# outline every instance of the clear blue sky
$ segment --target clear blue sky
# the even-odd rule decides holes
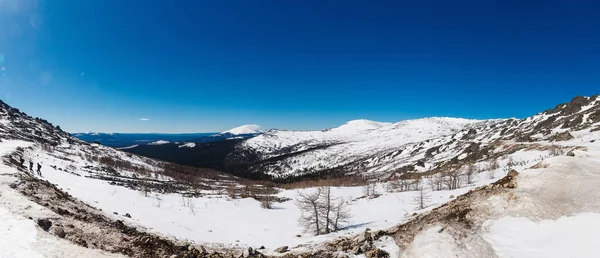
[[[348,120],[361,118],[391,122],[429,116],[450,116],[472,118],[524,117],[544,110],[578,95],[592,95],[600,90],[600,6],[592,1],[315,1],[253,1],[73,0],[0,0],[0,66],[4,66],[0,79],[0,98],[31,115],[42,117],[71,131],[140,132],[201,132],[218,131],[253,122],[267,128],[310,129],[336,126]]]

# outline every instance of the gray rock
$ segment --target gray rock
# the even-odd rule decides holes
[[[249,246],[249,248],[243,251],[242,257],[249,257],[253,255],[254,255],[254,251],[251,246],[250,248]]]
[[[65,238],[66,236],[66,234],[63,228],[61,227],[53,227],[53,233],[60,238]]]
[[[274,250],[274,252],[279,253],[284,253],[288,251],[288,246],[282,246]]]
[[[46,219],[38,219],[37,222],[38,226],[40,226],[44,231],[48,231],[51,226],[52,226],[52,222],[50,220]]]

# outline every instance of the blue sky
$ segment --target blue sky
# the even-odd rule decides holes
[[[446,116],[478,118],[526,117],[578,96],[598,93],[600,77],[600,6],[592,1],[261,1],[254,1],[62,0],[0,0],[0,89],[0,99],[34,116],[42,117],[70,131],[139,132],[212,132],[250,123],[268,128],[317,129],[336,126],[349,120],[362,118],[390,122],[429,116]]]

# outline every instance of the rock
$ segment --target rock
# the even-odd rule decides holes
[[[568,151],[566,155],[572,157],[576,156],[575,155],[573,151],[569,151],[569,153]]]
[[[507,174],[507,176],[511,177],[512,178],[513,178],[519,175],[519,171],[518,173],[517,171],[513,169],[514,170],[510,170]]]
[[[118,213],[117,212],[113,212],[114,215],[118,215]]]
[[[198,250],[201,254],[206,254],[208,253],[206,249],[202,246],[200,246],[199,245]]]
[[[380,249],[376,249],[369,251],[365,253],[366,257],[369,258],[388,258],[390,257],[388,253],[387,252]]]
[[[298,238],[300,238],[302,236],[298,234],[298,235],[295,236]]]
[[[53,233],[60,238],[65,238],[66,236],[66,234],[63,228],[61,227],[53,227]]]
[[[52,222],[50,220],[46,219],[38,219],[37,222],[38,226],[40,226],[44,231],[48,231],[51,226],[52,226]]]
[[[371,242],[367,241],[365,241],[361,247],[362,248],[360,248],[363,253],[364,253],[371,250],[372,249],[373,249]]]
[[[188,251],[192,251],[195,250],[195,247],[190,245],[188,248]]]
[[[128,212],[127,214],[126,212],[125,217],[130,218],[131,218],[131,216]]]
[[[243,257],[249,257],[253,255],[254,255],[254,251],[251,246],[250,248],[249,246],[249,248],[243,251],[242,256]]]
[[[449,198],[452,199],[456,197],[454,195],[450,195]]]
[[[261,246],[257,249],[259,250],[263,250],[266,248],[263,246]]]
[[[282,246],[274,250],[274,252],[279,253],[284,253],[288,251],[288,246]]]
[[[360,247],[359,246],[355,246],[352,250],[352,253],[356,255],[361,254],[362,252]]]

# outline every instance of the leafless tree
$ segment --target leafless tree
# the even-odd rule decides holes
[[[499,165],[497,159],[491,159],[493,160],[489,161],[488,168],[488,175],[489,179],[494,179],[495,177],[495,172],[499,167]]]
[[[508,169],[510,169],[516,165],[516,164],[512,156],[511,155],[508,159],[507,164]]]
[[[377,195],[376,186],[376,184],[374,183],[367,183],[363,188],[363,192],[365,196],[370,197]]]
[[[299,220],[301,226],[305,227],[305,231],[310,231],[318,235],[321,234],[325,234],[336,231],[349,221],[351,214],[347,206],[347,202],[340,198],[333,198],[330,186],[318,188],[315,192],[307,193],[298,192],[298,196],[296,203],[301,210],[302,214]]]
[[[351,214],[346,201],[343,199],[338,199],[336,204],[332,207],[332,219],[331,223],[332,231],[336,231],[340,229],[343,225],[348,223],[350,222]]]
[[[321,223],[322,223],[319,210],[321,205],[319,200],[320,200],[322,194],[322,190],[323,189],[319,188],[315,191],[310,193],[306,193],[299,191],[297,193],[296,204],[300,209],[302,214],[299,219],[299,224],[304,227],[305,231],[309,231],[313,232],[317,235],[321,233]]]
[[[433,191],[441,191],[443,188],[443,177],[442,172],[440,172],[435,174],[431,177],[431,178],[429,182]]]
[[[264,209],[271,209],[272,207],[273,200],[273,196],[271,195],[266,195],[262,197],[261,196],[260,204],[261,202],[261,207]]]
[[[443,183],[446,187],[449,190],[453,190],[461,187],[461,171],[455,168],[451,168],[447,170],[442,172],[443,179]]]
[[[428,206],[429,201],[430,203],[431,198],[430,194],[426,191],[422,185],[421,185],[415,197],[413,197],[413,203],[417,205],[417,209],[423,209]]]
[[[471,184],[474,183],[473,180],[473,178],[477,170],[477,167],[473,164],[468,164],[466,168],[464,173],[466,177],[467,181],[467,184]]]

